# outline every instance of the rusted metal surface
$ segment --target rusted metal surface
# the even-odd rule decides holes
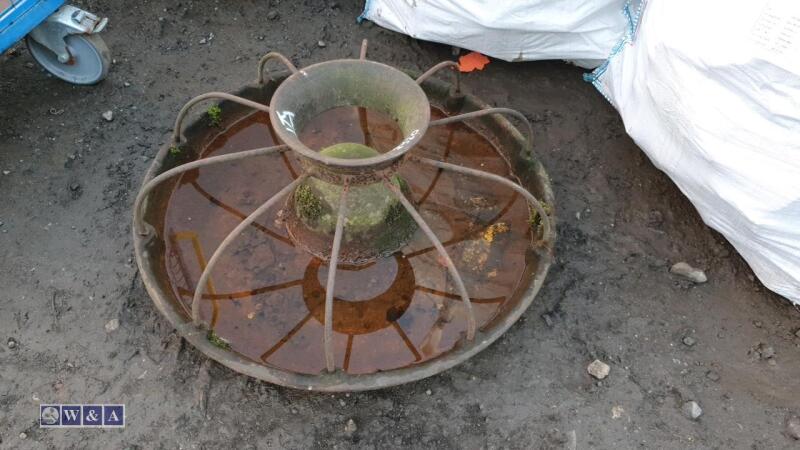
[[[263,80],[263,65],[272,58],[281,59],[271,54],[259,63],[259,84],[243,88],[238,94],[210,93],[195,98],[180,111],[171,143],[162,148],[145,177],[142,190],[135,206],[133,241],[143,283],[158,308],[185,338],[206,355],[239,372],[270,382],[295,388],[333,392],[375,389],[422,379],[447,369],[475,355],[501,336],[526,310],[540,288],[550,266],[555,237],[554,200],[548,177],[542,166],[532,159],[530,125],[527,141],[509,121],[496,114],[510,114],[525,119],[519,112],[502,108],[492,108],[470,95],[452,96],[452,86],[430,78],[438,69],[455,65],[449,62],[435,66],[416,80],[386,65],[365,60],[341,60],[318,64],[298,70],[289,62],[287,66],[292,73],[287,78]],[[469,312],[467,340],[453,350],[435,359],[400,369],[363,375],[350,375],[344,371],[332,371],[333,356],[327,327],[333,324],[333,309],[329,312],[328,304],[334,301],[336,257],[330,262],[325,303],[326,338],[324,343],[327,370],[315,376],[293,373],[249,359],[209,342],[202,326],[199,307],[208,278],[219,256],[234,239],[260,215],[289,193],[307,177],[312,176],[337,184],[364,184],[386,179],[394,173],[429,126],[442,125],[466,119],[489,130],[490,138],[504,144],[498,147],[511,166],[530,170],[520,177],[521,186],[503,177],[438,161],[419,158],[420,161],[442,169],[488,178],[506,185],[525,197],[542,219],[542,232],[531,245],[531,251],[541,246],[548,251],[531,253],[534,263],[523,282],[524,292],[499,316],[480,330],[476,330],[470,299],[454,265],[439,241],[400,190],[388,183],[392,191],[415,218],[442,255],[461,295],[464,306]],[[327,90],[336,68],[358,74],[384,87],[393,83],[401,87],[395,93],[404,98],[410,94],[413,115],[405,118],[404,143],[380,157],[352,160],[325,157],[305,147],[285,125],[276,127],[276,135],[301,158],[305,172],[247,217],[229,234],[211,257],[195,289],[191,314],[187,316],[177,299],[164,283],[160,253],[165,246],[157,233],[141,233],[147,220],[156,218],[170,188],[172,175],[201,166],[226,161],[209,158],[174,167],[165,164],[170,148],[177,142],[191,141],[196,147],[202,145],[208,134],[192,124],[184,137],[180,130],[183,117],[192,105],[209,98],[221,98],[223,109],[228,101],[268,112],[274,124],[283,124],[281,117],[287,106],[302,106],[307,116],[336,105],[330,98],[317,104],[318,89],[310,88],[315,78]],[[430,122],[430,107],[426,93],[439,105],[457,105],[460,110],[470,112]],[[340,207],[334,239],[335,248],[337,235],[341,244],[344,211]],[[398,104],[391,98],[381,104],[385,109]],[[355,106],[375,107],[375,104],[363,104],[356,98],[352,100]],[[255,156],[268,149],[255,149],[243,157]],[[366,42],[360,55],[365,58]],[[410,133],[409,128],[419,130],[417,134]],[[158,228],[157,221],[148,225]],[[278,152],[286,149],[273,147]]]
[[[417,223],[422,231],[435,247],[446,267],[455,284],[467,312],[468,319],[467,336],[467,341],[471,341],[475,338],[476,322],[475,317],[470,298],[462,279],[455,265],[441,242],[404,194],[387,179],[385,184],[394,194]]]
[[[538,241],[539,245],[546,246],[553,243],[553,231],[550,216],[546,211],[541,202],[528,191],[520,186],[516,183],[501,176],[483,171],[431,159],[411,156],[416,161],[439,168],[459,173],[486,179],[502,184],[513,189],[524,197],[527,201],[536,211],[542,225],[541,237]],[[552,252],[552,248],[546,248]]]
[[[235,227],[225,238],[217,248],[208,261],[196,286],[191,306],[192,316],[193,323],[198,326],[202,324],[202,320],[200,316],[200,306],[203,292],[214,269],[221,256],[234,240],[252,223],[280,200],[282,199],[298,185],[307,178],[307,175],[301,175],[266,201],[258,208]]]
[[[215,164],[234,161],[252,157],[268,155],[280,151],[285,151],[289,149],[287,145],[279,145],[277,146],[267,147],[211,157],[190,162],[176,167],[162,173],[145,184],[141,189],[135,200],[133,209],[134,213],[134,221],[136,232],[142,235],[148,235],[148,231],[142,217],[142,205],[146,200],[149,193],[159,184],[170,178],[190,170]]]

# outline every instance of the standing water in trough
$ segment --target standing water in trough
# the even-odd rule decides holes
[[[326,369],[322,344],[327,263],[297,246],[287,231],[286,212],[296,205],[291,198],[263,214],[223,255],[202,297],[201,316],[211,325],[213,342],[263,364],[301,373],[318,374]],[[408,243],[395,253],[357,265],[344,262],[338,266],[333,309],[334,350],[337,368],[353,374],[395,369],[417,364],[454,349],[466,332],[466,310],[440,256],[421,231],[408,236]],[[493,320],[501,310],[514,306],[521,296],[520,280],[529,275],[530,213],[526,202],[512,190],[497,184],[408,161],[399,169],[398,182],[447,249],[470,294],[479,329]],[[183,174],[169,200],[164,226],[167,248],[164,262],[173,291],[189,311],[196,283],[211,253],[241,220],[302,172],[299,163],[287,152],[230,163],[209,166]],[[383,154],[402,141],[402,134],[393,118],[376,111],[348,107],[332,109],[315,117],[299,133],[306,146],[318,151],[340,143],[363,144]],[[461,123],[431,128],[411,153],[507,176],[510,167],[486,138]],[[204,157],[277,144],[266,114],[254,113],[218,135],[204,151]],[[432,119],[444,117],[440,110],[432,109]]]

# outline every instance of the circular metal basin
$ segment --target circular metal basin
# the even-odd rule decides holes
[[[554,198],[548,177],[522,133],[504,117],[494,114],[472,118],[466,126],[492,144],[511,172],[511,177],[545,206],[549,217],[531,217],[531,231],[521,250],[525,264],[512,294],[506,297],[492,316],[480,322],[473,339],[462,336],[448,349],[432,358],[390,369],[356,373],[341,369],[309,373],[270,363],[222,343],[206,329],[196,326],[184,300],[177,295],[170,279],[167,254],[170,244],[164,236],[170,198],[189,173],[163,182],[151,190],[141,205],[141,218],[153,229],[148,233],[134,231],[135,254],[143,282],[155,305],[184,338],[206,355],[236,371],[268,382],[299,389],[332,392],[376,389],[418,380],[439,373],[464,361],[486,348],[514,324],[533,301],[543,282],[551,263],[555,236]],[[415,273],[408,260],[396,254],[387,258],[397,276],[390,289],[409,293],[390,299],[380,292],[354,291],[347,293],[358,298],[333,298],[333,332],[358,337],[396,327],[396,320],[413,307],[411,297],[415,283],[425,273]],[[414,117],[395,117],[409,146],[383,154],[378,163],[402,164],[404,156],[414,155],[417,138],[408,139],[414,130],[428,127],[430,110],[428,104],[450,116],[491,108],[473,96],[454,93],[451,85],[428,78],[420,85],[427,99],[423,102],[414,93],[413,79],[396,70],[380,64],[365,66],[362,60],[357,65],[344,65],[346,70],[366,70],[395,78],[399,95],[414,95],[415,113],[424,104],[424,113],[419,124]],[[189,124],[183,132],[183,142],[178,153],[172,143],[161,149],[145,177],[144,184],[166,171],[204,156],[203,152],[213,142],[254,112],[240,103],[224,100],[220,104],[222,120],[219,127],[209,127],[206,118],[202,117]],[[298,98],[299,92],[292,92],[296,85],[302,87],[303,70],[312,76],[323,63],[300,71],[290,76],[285,75],[244,87],[234,94],[254,102],[276,105],[270,112],[272,122],[280,121],[279,110],[311,108],[285,99]],[[324,261],[314,258],[309,260],[298,283],[303,293],[302,307],[309,312],[309,320],[325,321],[324,284],[317,278]],[[297,156],[329,169],[330,163],[303,145],[311,153],[299,152]],[[292,140],[296,134],[278,126],[273,141]],[[353,277],[371,270],[367,266],[353,267],[339,267]],[[333,100],[309,112],[306,120],[315,114],[338,105]],[[282,90],[286,91],[284,100],[272,101]],[[333,168],[349,170],[351,163],[346,163]],[[548,222],[548,227],[537,226],[536,220]],[[368,102],[358,102],[360,106],[376,106]],[[393,108],[383,108],[385,112],[392,113]]]

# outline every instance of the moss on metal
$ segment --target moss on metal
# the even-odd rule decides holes
[[[226,350],[231,348],[230,344],[224,339],[218,335],[212,330],[209,330],[207,334],[207,340],[213,345],[217,347],[222,349],[226,349]]]
[[[372,239],[379,248],[390,248],[397,238],[404,239],[416,229],[414,221],[394,195],[382,182],[373,184],[351,186],[347,198],[347,212],[345,216],[345,232],[343,236],[345,243],[356,239]],[[299,217],[307,227],[317,232],[329,234],[334,233],[337,217],[338,205],[343,187],[314,178],[310,178],[296,189],[294,196],[294,206]],[[356,143],[341,143],[323,149],[320,153],[330,157],[346,159],[368,158],[379,155],[377,151],[367,146]],[[394,176],[391,181],[405,193],[409,190],[407,183],[398,176]]]
[[[321,200],[312,190],[308,184],[302,184],[296,188],[295,195],[295,207],[299,214],[309,222],[316,223],[322,214],[323,208]]]

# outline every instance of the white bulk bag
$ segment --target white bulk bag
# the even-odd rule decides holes
[[[448,44],[475,51],[507,61],[555,59],[567,59],[585,67],[595,67],[607,58],[612,48],[620,39],[629,23],[624,13],[625,0],[386,0],[367,0],[361,19],[365,18],[381,26],[419,39]]]
[[[800,304],[800,0],[753,0],[738,2],[723,0],[649,0],[635,29],[627,34],[610,59],[589,77],[620,113],[627,131],[655,165],[668,174],[695,206],[706,223],[724,235],[751,266],[766,287]]]

